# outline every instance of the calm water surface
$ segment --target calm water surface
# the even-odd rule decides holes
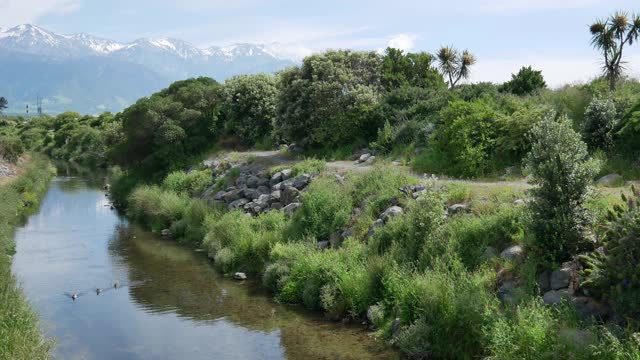
[[[254,284],[233,282],[218,275],[204,255],[161,239],[128,223],[108,206],[109,200],[98,186],[79,178],[56,178],[40,208],[16,234],[17,252],[12,267],[30,301],[41,315],[43,331],[56,342],[55,354],[58,359],[378,359],[396,358],[394,354],[360,328],[325,322],[321,317],[304,312],[296,308],[276,304]],[[76,301],[71,301],[70,294],[75,292],[80,295]]]

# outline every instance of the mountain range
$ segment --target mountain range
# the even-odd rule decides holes
[[[62,35],[28,23],[7,29],[0,29],[0,96],[7,98],[10,107],[4,113],[24,114],[28,104],[33,112],[38,97],[42,99],[43,112],[51,114],[72,110],[84,113],[95,114],[105,111],[117,112],[137,100],[167,86],[174,81],[196,76],[209,76],[221,82],[234,75],[265,72],[270,73],[294,65],[296,61],[277,55],[277,44],[237,44],[221,47],[198,48],[185,41],[169,38],[141,38],[129,43],[123,43],[86,34]]]

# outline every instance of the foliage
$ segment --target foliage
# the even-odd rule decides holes
[[[14,228],[19,225],[23,218],[27,213],[36,209],[40,199],[46,191],[50,180],[54,172],[48,161],[35,155],[30,161],[19,178],[9,183],[0,186],[0,242],[0,358],[13,359],[48,359],[50,350],[52,346],[51,342],[43,340],[38,324],[38,317],[25,298],[17,281],[11,273],[11,259],[8,255],[14,254],[15,245],[13,240]]]
[[[383,57],[381,67],[382,85],[388,90],[404,87],[431,88],[440,88],[444,86],[444,82],[442,77],[432,65],[433,61],[433,56],[425,52],[404,54],[402,50],[391,48],[387,48]]]
[[[239,136],[244,142],[250,145],[254,144],[272,132],[272,125],[274,121],[277,95],[276,80],[274,76],[266,74],[258,74],[254,75],[239,75],[224,82],[224,101],[222,115],[226,132]]]
[[[513,113],[509,116],[499,117],[499,123],[501,136],[496,141],[497,150],[503,159],[507,159],[514,163],[519,163],[529,151],[531,147],[530,139],[526,136],[535,124],[539,123],[550,111],[548,107],[541,105],[534,105],[529,103],[524,106]]]
[[[470,74],[470,67],[476,63],[476,59],[474,55],[467,50],[460,52],[454,48],[449,46],[442,46],[436,54],[439,63],[439,67],[444,77],[448,78],[449,89],[453,89],[461,79],[467,79]]]
[[[380,73],[381,59],[375,52],[329,51],[322,54],[316,54],[305,58],[301,67],[290,68],[280,73],[278,85],[277,117],[276,121],[277,135],[304,147],[334,147],[342,144],[354,142],[358,138],[370,139],[375,134],[379,121],[372,115],[372,111],[380,99],[381,84]]]
[[[609,98],[602,98],[594,97],[585,112],[585,120],[582,126],[582,133],[584,141],[586,142],[590,149],[600,149],[607,150],[612,145],[613,139],[613,132],[617,124],[616,113],[616,108],[614,102]]]
[[[460,176],[475,176],[484,174],[491,170],[494,153],[499,132],[498,121],[498,114],[482,102],[475,102],[469,103],[458,101],[452,103],[440,113],[441,123],[433,135],[432,144],[438,156],[444,156],[443,164],[449,164],[444,168],[422,169],[418,168],[415,170],[437,172]],[[432,152],[427,155],[435,154]]]
[[[583,257],[589,267],[584,271],[588,278],[582,285],[591,288],[602,298],[610,302],[616,309],[618,314],[636,319],[640,318],[640,309],[636,306],[640,301],[640,264],[636,261],[640,255],[640,210],[638,206],[640,199],[640,192],[632,186],[632,193],[628,196],[622,195],[623,205],[615,205],[613,209],[608,212],[607,221],[604,227],[605,232],[602,240],[603,248]]]
[[[618,147],[620,152],[621,152],[628,157],[635,157],[640,151],[640,144],[637,140],[640,135],[640,99],[633,106],[632,105],[620,122],[620,129],[617,134],[619,139]]]
[[[335,180],[328,178],[322,178],[313,182],[309,187],[309,189],[302,194],[302,207],[295,213],[291,223],[290,236],[294,238],[301,238],[305,236],[321,240],[328,240],[331,235],[343,227],[349,218],[352,208],[351,202],[348,194]]]
[[[186,193],[193,197],[200,195],[206,188],[212,184],[213,179],[210,171],[203,170],[201,171],[195,171],[187,173],[180,171],[170,173],[163,181],[162,186],[165,190],[169,190],[178,193]]]
[[[216,81],[209,78],[199,78],[175,82],[167,88],[147,98],[143,98],[117,115],[122,122],[123,142],[115,148],[114,161],[146,177],[161,178],[167,173],[185,165],[190,158],[203,152],[214,142],[217,127],[216,123],[220,107],[221,87]]]
[[[24,147],[22,142],[19,137],[13,136],[0,136],[0,158],[12,163],[16,163],[24,151]]]
[[[502,91],[509,92],[521,96],[533,94],[542,89],[546,88],[546,84],[542,75],[542,72],[534,70],[531,66],[527,67],[522,67],[517,74],[512,74],[512,79],[509,81],[504,83],[501,88]]]
[[[5,97],[0,97],[0,113],[1,115],[2,111],[8,107],[8,102]]]
[[[532,144],[531,152],[527,155],[526,164],[533,176],[533,182],[538,186],[532,190],[534,201],[531,206],[533,213],[533,230],[535,237],[533,248],[538,255],[552,262],[565,260],[584,246],[584,231],[588,221],[587,213],[583,205],[587,197],[588,186],[598,170],[598,165],[589,158],[586,145],[580,138],[579,134],[572,130],[569,120],[565,117],[555,119],[555,114],[550,113],[545,119],[534,126],[530,133]]]
[[[604,59],[603,72],[606,77],[609,81],[611,91],[615,90],[617,81],[622,77],[624,68],[622,60],[623,49],[625,45],[632,45],[637,39],[640,34],[640,15],[632,15],[629,19],[629,14],[622,11],[618,11],[605,20],[598,20],[590,26],[590,30],[592,37],[591,43],[595,49],[601,51]]]

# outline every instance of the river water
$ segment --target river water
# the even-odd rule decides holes
[[[296,307],[277,304],[256,283],[232,281],[219,275],[205,256],[129,224],[109,206],[109,200],[99,188],[99,184],[81,178],[59,177],[54,180],[40,208],[16,234],[17,250],[13,263],[13,270],[33,306],[39,312],[44,335],[55,340],[54,356],[60,359],[388,359],[397,356],[360,327],[327,322],[320,315],[307,313]],[[70,298],[73,293],[79,294],[75,301]]]

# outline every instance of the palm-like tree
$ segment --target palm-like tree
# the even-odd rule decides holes
[[[609,18],[605,20],[598,20],[590,26],[590,31],[592,35],[591,44],[597,49],[601,51],[604,57],[603,71],[605,76],[609,81],[611,91],[615,90],[617,81],[621,77],[624,70],[624,62],[622,62],[622,55],[625,45],[631,45],[637,40],[640,35],[640,15],[633,15],[629,16],[628,12],[618,11]]]
[[[436,55],[439,63],[439,67],[443,75],[447,77],[450,89],[453,89],[458,82],[462,79],[467,79],[470,74],[470,67],[476,63],[476,57],[466,49],[461,54],[454,48],[450,46],[442,46],[438,51]]]

